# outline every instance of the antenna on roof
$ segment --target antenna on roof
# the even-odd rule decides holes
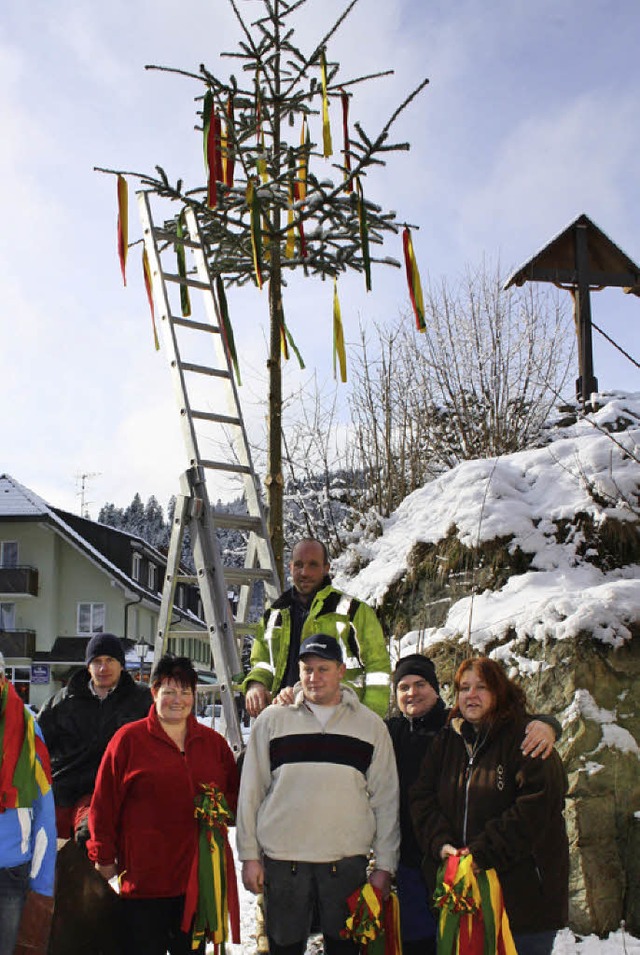
[[[85,472],[76,474],[76,481],[80,488],[76,493],[76,496],[79,496],[81,500],[80,507],[81,516],[84,518],[90,519],[88,505],[93,502],[86,500],[87,486],[87,481],[101,475],[101,472]]]

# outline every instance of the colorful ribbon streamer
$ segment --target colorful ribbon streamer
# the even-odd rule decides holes
[[[371,265],[369,249],[369,236],[363,192],[359,176],[356,181],[357,197],[357,202],[361,248],[365,277],[366,290],[371,292]]]
[[[321,79],[322,95],[322,121],[323,143],[323,154],[325,158],[331,157],[333,153],[332,141],[329,116],[328,102],[326,52],[323,48],[320,54]]]
[[[188,286],[185,284],[187,280],[186,260],[185,247],[183,241],[186,234],[186,229],[183,209],[176,220],[176,234],[177,240],[175,244],[178,272],[179,276],[182,280],[180,287],[180,293],[181,309],[183,317],[189,317],[191,314],[191,306]]]
[[[216,954],[229,938],[230,925],[232,942],[240,943],[239,904],[233,855],[227,839],[227,827],[234,822],[223,793],[214,785],[201,784],[201,793],[196,796],[195,816],[199,824],[199,839],[186,893],[182,930],[188,932],[193,920],[192,941],[192,950],[198,949],[204,939],[213,941]]]
[[[360,946],[363,955],[402,955],[398,898],[392,891],[387,900],[383,901],[381,893],[368,882],[362,887],[355,891],[346,901],[350,913],[346,920],[345,927],[340,933],[342,938],[350,939]]]
[[[347,366],[344,333],[341,317],[341,311],[337,288],[337,281],[334,277],[333,308],[333,370],[334,380],[336,377],[336,368],[338,361],[340,368],[340,377],[342,382],[346,384],[347,378]]]
[[[349,97],[345,90],[341,89],[342,116],[343,124],[343,143],[345,190],[350,195],[353,191],[353,181],[350,177],[351,167],[350,141],[348,124],[349,108]]]
[[[154,302],[153,297],[151,272],[146,247],[143,245],[142,256],[142,261],[144,282],[151,313],[155,350],[160,350],[160,345],[156,327]]]
[[[238,385],[242,385],[233,331],[229,316],[226,295],[223,281],[220,275],[216,275],[216,289],[218,300],[219,310],[222,321],[222,330],[223,338],[227,352],[234,368]]]
[[[117,180],[117,198],[118,208],[117,231],[117,241],[118,253],[123,281],[126,287],[126,265],[128,250],[128,185],[126,180],[122,175],[118,175]]]
[[[246,199],[250,212],[250,227],[252,256],[256,283],[261,290],[263,285],[262,268],[262,250],[261,219],[259,202],[254,182],[251,178],[247,184],[246,195]]]
[[[410,297],[415,317],[417,331],[422,332],[426,331],[425,312],[424,303],[420,276],[415,255],[410,231],[407,226],[403,231],[403,244],[406,274]]]

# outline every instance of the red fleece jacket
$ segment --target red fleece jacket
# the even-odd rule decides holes
[[[199,724],[193,715],[189,717],[184,756],[164,731],[153,706],[145,719],[126,725],[114,735],[106,750],[98,773],[89,815],[91,838],[87,845],[90,859],[101,864],[117,863],[123,895],[141,898],[173,897],[185,894],[198,836],[198,826],[194,816],[194,800],[201,783],[214,784],[223,792],[232,811],[236,810],[238,789],[238,772],[232,752],[223,737],[213,730]]]

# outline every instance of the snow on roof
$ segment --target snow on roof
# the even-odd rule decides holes
[[[589,563],[580,552],[581,536],[577,529],[562,542],[557,539],[555,521],[572,521],[576,514],[589,515],[597,525],[610,516],[622,521],[637,521],[637,505],[640,498],[640,395],[615,394],[600,397],[603,407],[569,427],[556,430],[547,446],[491,459],[467,461],[411,494],[383,524],[382,537],[354,544],[334,566],[336,585],[373,604],[381,604],[390,586],[406,574],[410,554],[417,543],[436,543],[452,532],[469,548],[496,538],[512,538],[511,549],[519,548],[531,557],[530,571],[511,577],[500,590],[464,598],[451,606],[444,627],[420,634],[421,647],[456,634],[468,635],[476,649],[510,631],[538,639],[550,636],[559,640],[587,630],[603,642],[618,646],[630,637],[629,623],[640,620],[640,566],[634,565],[606,572]],[[348,568],[355,554],[366,566],[349,580]],[[623,418],[628,429],[614,434],[607,433]],[[409,645],[419,643],[415,632],[404,638]]]
[[[19,483],[8,474],[0,474],[0,517],[43,517],[51,515],[51,511],[47,503],[32,491]]]

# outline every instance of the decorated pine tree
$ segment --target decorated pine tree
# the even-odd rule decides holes
[[[179,204],[175,217],[165,225],[180,238],[182,205],[194,207],[206,240],[209,265],[215,281],[219,310],[227,327],[226,341],[234,366],[239,367],[233,339],[233,317],[228,315],[226,288],[254,283],[265,292],[269,308],[267,494],[270,533],[281,579],[283,568],[282,363],[292,352],[303,362],[295,342],[295,316],[286,315],[283,299],[287,273],[300,270],[308,277],[334,281],[334,372],[346,381],[346,360],[338,291],[338,278],[349,270],[361,273],[368,290],[372,287],[372,269],[379,264],[401,267],[398,259],[381,253],[386,235],[403,233],[404,259],[418,328],[425,319],[409,228],[367,194],[367,172],[375,165],[383,165],[388,153],[409,149],[409,143],[390,141],[390,131],[397,117],[429,82],[423,78],[374,135],[367,134],[355,117],[358,89],[363,83],[380,81],[392,71],[343,78],[338,63],[331,58],[331,41],[359,0],[352,0],[311,50],[304,52],[295,41],[295,22],[312,0],[228,0],[242,32],[237,51],[222,54],[223,63],[236,67],[223,78],[203,64],[196,73],[159,66],[147,67],[186,75],[202,85],[195,99],[202,138],[204,182],[194,188],[171,182],[159,165],[155,176],[120,172],[120,176],[136,176],[144,187]],[[126,237],[120,229],[121,262],[126,256]]]

